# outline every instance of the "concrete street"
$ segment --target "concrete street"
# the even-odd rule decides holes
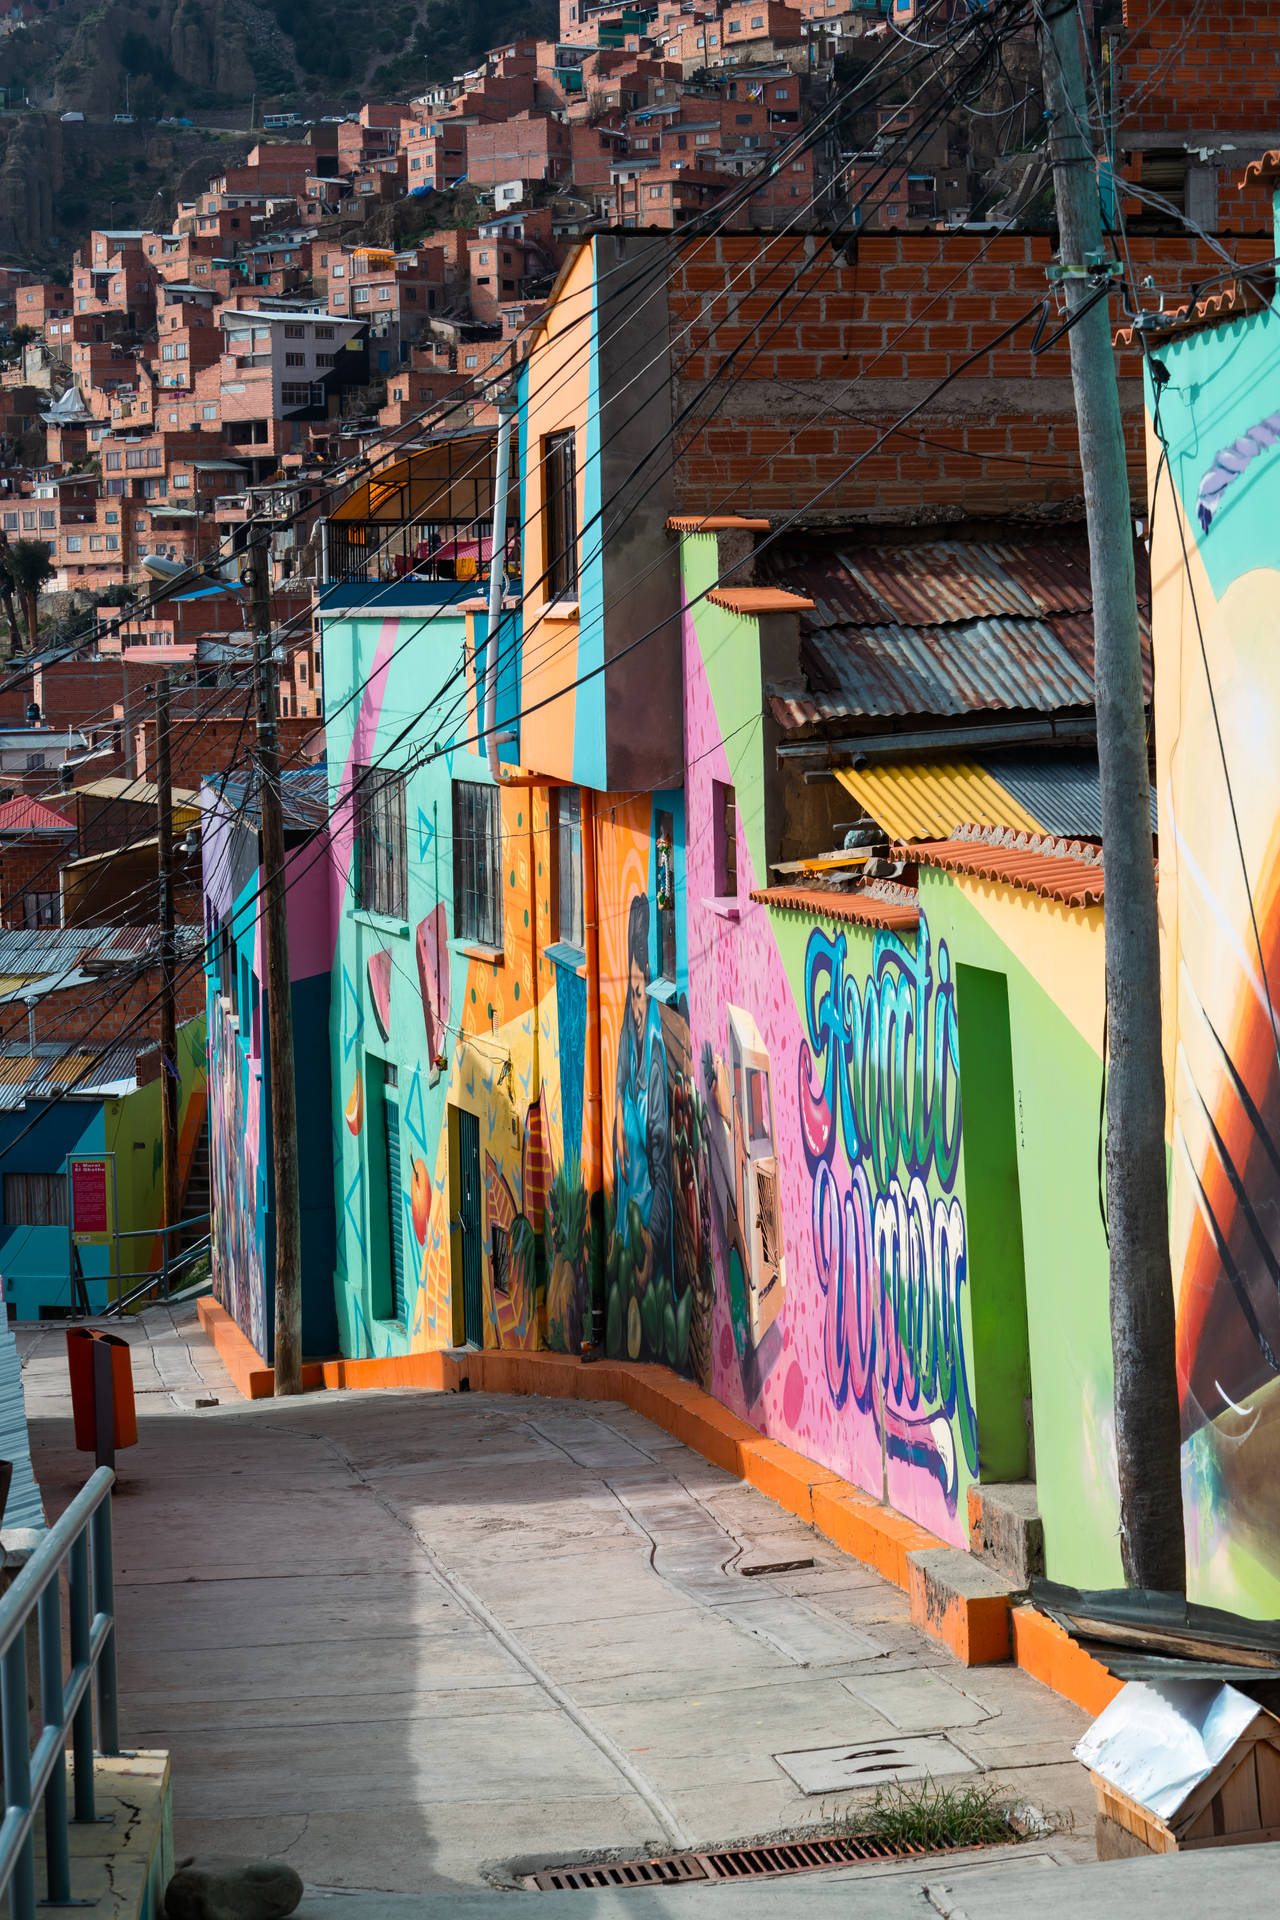
[[[605,1851],[667,1851],[829,1824],[868,1790],[848,1791],[851,1765],[878,1767],[899,1742],[930,1734],[929,1766],[951,1768],[957,1785],[986,1779],[1049,1815],[1052,1832],[987,1856],[983,1881],[1093,1859],[1093,1793],[1069,1750],[1086,1723],[1083,1715],[1013,1668],[965,1670],[909,1623],[906,1598],[759,1496],[622,1407],[464,1394],[330,1392],[283,1402],[242,1402],[189,1310],[155,1310],[131,1327],[141,1443],[122,1457],[115,1511],[122,1717],[127,1740],[172,1751],[177,1851],[284,1856],[312,1887],[420,1895],[509,1886],[517,1872]],[[36,1468],[51,1514],[66,1503],[92,1464],[72,1450],[63,1331],[44,1326],[19,1329]],[[904,1862],[790,1882],[800,1892],[870,1876],[894,1914],[919,1911],[920,1866]],[[784,1894],[776,1886],[621,1896],[635,1916],[719,1898],[723,1914]],[[583,1917],[615,1911],[611,1898],[539,1895]],[[365,1902],[309,1900],[305,1907],[355,1920]],[[976,1870],[951,1861],[934,1880]],[[859,1741],[880,1752],[847,1761]]]

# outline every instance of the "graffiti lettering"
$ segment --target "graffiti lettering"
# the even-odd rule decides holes
[[[953,1509],[958,1489],[955,1439],[972,1474],[977,1466],[976,1421],[964,1350],[961,1298],[967,1278],[964,1214],[953,1192],[961,1135],[955,998],[947,947],[940,942],[935,976],[931,970],[929,933],[923,917],[914,954],[894,935],[878,934],[865,987],[846,972],[847,936],[812,932],[806,956],[805,1003],[808,1037],[800,1046],[798,1091],[804,1144],[813,1185],[812,1235],[816,1270],[826,1303],[824,1348],[828,1386],[836,1409],[849,1399],[880,1422],[890,1455],[924,1466],[937,1477]]]

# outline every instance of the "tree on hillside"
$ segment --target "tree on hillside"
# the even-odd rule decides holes
[[[13,593],[21,599],[26,619],[28,646],[33,651],[38,643],[38,602],[40,590],[53,574],[54,568],[45,545],[39,541],[21,540],[0,548],[0,588],[9,615]],[[11,624],[11,641],[17,641],[17,627]]]

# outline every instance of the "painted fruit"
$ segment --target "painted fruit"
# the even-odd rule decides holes
[[[670,1364],[675,1365],[677,1351],[677,1333],[676,1316],[669,1301],[663,1309],[663,1332],[666,1356]]]
[[[638,1202],[633,1198],[628,1203],[627,1215],[629,1248],[636,1265],[642,1264],[643,1254],[642,1250],[643,1220]]]
[[[622,1335],[623,1311],[621,1290],[616,1285],[610,1289],[607,1316],[606,1341],[606,1354],[611,1357],[617,1357],[621,1351]]]
[[[431,1183],[425,1161],[419,1157],[415,1157],[412,1163],[411,1190],[411,1208],[414,1231],[420,1245],[425,1243],[429,1216],[431,1193]]]
[[[642,1328],[640,1310],[637,1300],[633,1297],[629,1304],[627,1327],[627,1349],[629,1357],[633,1360],[638,1360],[641,1349],[642,1337]]]
[[[355,1136],[360,1135],[363,1119],[363,1086],[361,1072],[357,1068],[352,1089],[345,1108],[345,1120],[351,1133]]]
[[[372,1005],[378,1028],[384,1041],[390,1037],[390,1007],[392,956],[390,950],[381,950],[368,957],[367,972]]]

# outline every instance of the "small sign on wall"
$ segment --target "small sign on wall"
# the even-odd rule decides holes
[[[114,1155],[69,1156],[68,1167],[70,1186],[70,1222],[72,1244],[79,1246],[105,1246],[113,1241],[115,1220]]]

